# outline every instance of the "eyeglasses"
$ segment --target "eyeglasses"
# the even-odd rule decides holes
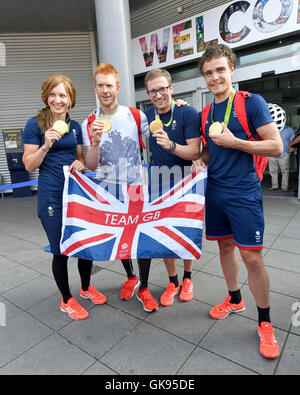
[[[163,95],[167,93],[169,88],[171,87],[169,86],[166,87],[163,87],[156,90],[157,89],[153,89],[149,91],[147,91],[147,94],[151,97],[155,97],[159,91],[160,95]]]

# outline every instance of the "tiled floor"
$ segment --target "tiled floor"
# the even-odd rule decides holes
[[[300,374],[300,315],[295,317],[292,325],[292,306],[300,308],[300,202],[290,194],[264,192],[266,227],[264,257],[271,283],[271,316],[281,350],[278,360],[266,360],[259,354],[256,327],[257,311],[247,280],[247,272],[242,262],[239,277],[246,308],[242,314],[230,316],[224,320],[214,321],[207,314],[212,305],[223,300],[226,294],[226,286],[220,266],[216,243],[203,240],[203,255],[200,260],[195,262],[193,271],[194,299],[188,303],[181,303],[177,298],[171,307],[165,308],[161,306],[157,312],[150,314],[144,312],[140,303],[135,297],[126,303],[119,299],[119,287],[126,279],[122,266],[119,262],[95,262],[92,283],[108,297],[107,305],[96,306],[85,300],[79,300],[90,312],[90,318],[81,322],[71,320],[59,310],[60,296],[52,276],[51,267],[51,255],[43,250],[48,243],[36,213],[36,196],[25,198],[6,197],[0,201],[0,306],[6,310],[6,326],[0,326],[0,375],[13,374],[54,374],[147,375],[256,374]],[[162,260],[153,260],[150,276],[150,289],[158,301],[168,279]],[[76,261],[71,257],[69,267],[70,284],[74,296],[78,298],[80,285]],[[182,263],[178,261],[178,270],[180,279],[183,272]]]

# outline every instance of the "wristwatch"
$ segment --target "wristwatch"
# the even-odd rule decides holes
[[[176,143],[175,142],[171,142],[170,145],[170,150],[171,152],[175,150],[176,148]]]

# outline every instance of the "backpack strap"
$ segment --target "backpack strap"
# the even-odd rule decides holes
[[[237,117],[247,136],[250,141],[255,141],[255,139],[250,131],[246,111],[245,100],[251,95],[249,92],[243,91],[238,91],[235,96],[234,103],[234,107]],[[253,155],[255,165],[255,169],[258,176],[261,181],[268,162],[269,157],[263,156]],[[261,140],[260,136],[258,136],[257,140]]]
[[[87,131],[90,142],[92,145],[92,136],[90,132],[90,127],[91,125],[94,121],[96,117],[94,116],[96,115],[92,115],[88,118],[87,125]]]
[[[134,118],[137,125],[138,132],[140,145],[141,145],[143,149],[146,149],[146,147],[142,138],[141,125],[141,121],[140,110],[134,107],[129,107],[130,110]]]
[[[90,131],[90,127],[96,118],[96,115],[92,115],[88,118],[87,125],[87,131],[90,143],[92,146],[92,136]],[[101,157],[99,157],[99,162],[101,165]]]
[[[200,136],[203,143],[205,146],[207,143],[207,142],[205,134],[206,124],[211,107],[212,104],[210,102],[210,104],[204,107],[201,113],[201,116],[202,120],[201,125],[202,131],[201,136]]]
[[[246,112],[245,100],[251,95],[249,92],[243,91],[238,91],[235,96],[234,101],[234,108],[238,119],[241,124],[247,135],[248,139],[252,141],[255,140],[250,131]]]

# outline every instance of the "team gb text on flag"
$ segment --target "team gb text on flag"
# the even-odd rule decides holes
[[[63,201],[63,224],[61,242],[61,252],[65,255],[100,261],[135,258],[162,258],[169,257],[187,259],[199,259],[201,255],[202,233],[205,189],[207,176],[206,171],[198,172],[187,176],[165,192],[159,188],[159,192],[153,192],[153,186],[129,185],[117,185],[113,188],[103,187],[103,183],[88,177],[76,171],[71,173],[65,166],[65,183]]]

